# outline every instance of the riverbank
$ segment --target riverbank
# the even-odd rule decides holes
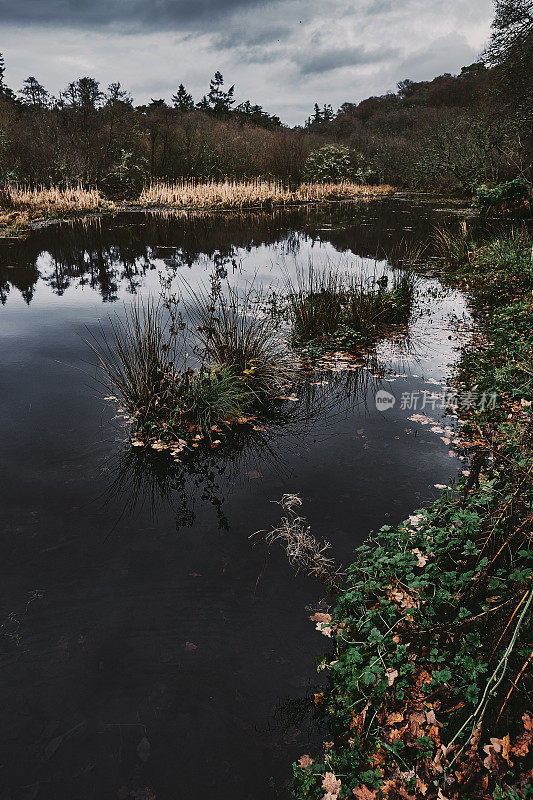
[[[158,208],[182,210],[266,210],[289,206],[366,199],[389,196],[395,193],[395,188],[387,185],[363,185],[348,181],[333,183],[303,183],[292,189],[279,182],[255,179],[247,181],[204,181],[156,182],[144,187],[137,198],[115,201],[108,198],[97,188],[86,189],[80,186],[30,188],[23,186],[4,186],[0,191],[0,238],[24,235],[37,224],[60,219],[76,219],[90,214],[128,210],[153,210]]]
[[[404,798],[451,800],[478,798],[509,800],[533,796],[532,774],[526,763],[533,743],[533,714],[527,688],[532,676],[531,616],[533,601],[531,582],[532,481],[533,319],[531,240],[524,234],[511,234],[483,242],[474,242],[464,229],[461,240],[449,237],[445,256],[447,277],[468,293],[481,328],[464,350],[455,375],[453,390],[461,425],[461,447],[470,457],[470,468],[445,490],[433,506],[417,511],[397,527],[385,526],[360,548],[337,593],[335,611],[322,619],[333,637],[333,649],[318,667],[329,675],[327,690],[314,695],[317,711],[330,731],[322,755],[303,755],[294,766],[294,795],[298,800]]]

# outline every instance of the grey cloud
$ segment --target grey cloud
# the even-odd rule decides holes
[[[397,56],[398,51],[390,48],[377,48],[370,50],[360,47],[355,46],[336,49],[327,49],[317,52],[311,52],[296,61],[301,73],[307,75],[327,72],[346,67],[350,67],[368,64],[378,64],[391,59]]]
[[[241,10],[252,9],[264,5],[264,0],[46,0],[0,0],[0,18],[3,24],[37,26],[67,27],[85,29],[103,29],[120,27],[121,32],[143,32],[167,29],[170,25],[177,30],[185,30],[200,24],[211,27],[226,14]]]

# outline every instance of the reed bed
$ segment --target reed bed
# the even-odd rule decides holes
[[[102,196],[97,188],[85,188],[81,185],[60,187],[56,186],[46,187],[42,186],[32,187],[20,184],[11,184],[3,187],[0,191],[0,207],[11,210],[23,210],[32,213],[37,212],[46,216],[105,210],[113,207],[112,203]]]
[[[337,199],[352,199],[387,195],[394,191],[393,187],[361,185],[350,181],[335,183],[304,183],[294,190],[277,181],[271,181],[257,178],[246,181],[229,180],[219,181],[210,180],[203,182],[192,180],[185,180],[177,182],[154,182],[142,190],[138,203],[147,206],[168,206],[188,208],[237,208],[315,202]]]

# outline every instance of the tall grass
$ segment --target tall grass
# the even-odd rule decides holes
[[[187,328],[180,335],[173,324],[177,316],[170,307],[159,302],[139,300],[126,310],[123,319],[117,315],[110,319],[110,333],[101,327],[100,334],[88,342],[98,360],[104,386],[122,405],[136,426],[137,435],[175,439],[199,430],[206,431],[214,424],[229,422],[239,418],[256,405],[264,403],[284,389],[296,373],[279,337],[275,320],[263,314],[261,297],[251,288],[242,295],[230,288],[225,294],[214,295],[208,292],[191,293],[187,306],[192,332]],[[181,357],[184,353],[183,347],[192,345],[198,356],[198,367],[194,369]]]
[[[294,340],[301,342],[332,339],[336,341],[340,339],[358,341],[362,344],[386,325],[407,323],[411,311],[415,285],[415,279],[411,272],[394,273],[391,281],[386,275],[378,279],[341,273],[330,269],[316,272],[311,264],[307,272],[298,272],[296,284],[287,281],[287,295]]]
[[[176,355],[175,346],[169,332],[168,316],[166,310],[159,304],[150,299],[146,301],[138,300],[125,310],[124,319],[116,315],[110,318],[110,334],[101,325],[100,334],[87,342],[96,355],[102,375],[102,382],[108,391],[115,395],[131,417],[141,424],[174,411],[178,394],[178,378],[174,367]]]
[[[22,184],[8,184],[3,187],[0,193],[0,206],[12,210],[27,210],[31,212],[39,212],[47,215],[54,214],[68,214],[79,212],[97,211],[112,207],[111,203],[102,196],[97,188],[85,188],[80,184],[73,186],[30,187]]]
[[[214,297],[208,292],[199,293],[191,292],[187,305],[188,313],[196,330],[196,336],[209,362],[217,367],[227,367],[241,382],[245,391],[259,397],[281,390],[294,376],[295,368],[288,355],[279,333],[277,320],[268,313],[266,298],[252,287],[241,293],[232,286]]]
[[[240,181],[227,179],[223,181],[209,180],[204,181],[188,180],[173,182],[155,182],[144,188],[139,198],[140,205],[171,206],[193,208],[239,208],[253,206],[283,205],[291,203],[312,202],[333,199],[347,199],[391,194],[394,190],[389,186],[372,186],[362,185],[347,181],[336,183],[304,183],[294,190],[277,181],[256,178]]]

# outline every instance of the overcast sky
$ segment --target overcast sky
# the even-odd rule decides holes
[[[161,96],[168,99],[181,81],[198,101],[206,91],[211,75],[219,68],[228,84],[235,83],[237,101],[252,99],[290,124],[302,123],[311,112],[314,102],[332,104],[335,109],[344,101],[354,102],[393,89],[402,78],[429,79],[444,72],[457,73],[462,66],[473,62],[489,37],[492,10],[492,0],[69,0],[0,0],[0,49],[6,58],[6,83],[17,91],[27,75],[34,75],[54,94],[71,80],[84,75],[94,76],[105,86],[118,79],[139,104]]]

